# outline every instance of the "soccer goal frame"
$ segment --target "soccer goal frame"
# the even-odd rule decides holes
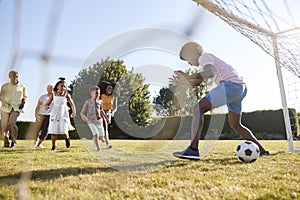
[[[277,38],[275,35],[273,38],[274,56],[276,67],[277,75],[279,84],[281,99],[283,112],[285,127],[286,131],[286,135],[288,143],[289,149],[292,152],[300,152],[300,149],[295,148],[294,143],[294,138],[291,126],[290,120],[290,116],[287,104],[286,94],[283,77],[282,71],[280,63],[280,58],[279,58],[277,42]]]
[[[289,33],[296,34],[298,39],[300,36],[300,27],[294,27],[288,30],[278,31],[274,31],[279,29],[277,25],[276,17],[273,12],[269,12],[268,4],[263,0],[244,3],[244,1],[233,0],[229,1],[219,0],[192,0],[202,7],[220,18],[236,30],[248,38],[268,54],[274,58],[279,86],[285,127],[289,151],[294,152],[300,152],[300,149],[295,148],[293,131],[291,124],[291,118],[288,106],[285,84],[282,70],[283,68],[292,73],[300,80],[300,69],[299,50],[299,44],[296,49],[290,50],[288,45],[285,45],[283,39],[290,40]],[[256,21],[254,15],[256,14],[263,19],[261,22],[266,24],[260,24]],[[255,3],[254,9],[249,7],[248,3]],[[257,5],[260,1],[262,9]],[[244,8],[246,12],[240,11]],[[299,126],[296,122],[295,126]]]

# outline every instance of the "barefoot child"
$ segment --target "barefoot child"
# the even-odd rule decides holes
[[[108,121],[108,119],[102,109],[102,104],[100,98],[100,88],[96,86],[94,86],[90,88],[90,90],[91,98],[85,101],[85,102],[80,113],[82,120],[87,123],[93,135],[94,144],[95,144],[97,152],[101,150],[98,139],[100,135],[102,141],[105,141],[104,134],[104,129],[103,125],[104,121]]]

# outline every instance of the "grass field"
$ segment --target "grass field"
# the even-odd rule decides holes
[[[199,161],[178,160],[172,157],[171,153],[175,150],[181,150],[186,147],[189,141],[162,141],[112,140],[114,147],[110,150],[103,148],[101,152],[96,152],[89,148],[90,141],[73,140],[71,148],[66,149],[62,140],[58,140],[58,149],[55,153],[50,151],[50,141],[46,140],[44,149],[35,149],[31,147],[32,141],[18,141],[18,146],[14,149],[0,148],[1,169],[0,174],[0,199],[115,199],[253,199],[300,199],[300,153],[287,153],[287,141],[260,141],[271,152],[271,156],[259,158],[255,163],[242,163],[235,155],[235,148],[240,141],[217,141],[212,143],[213,149]],[[201,145],[205,145],[205,141],[201,141]],[[295,144],[299,146],[299,140]]]

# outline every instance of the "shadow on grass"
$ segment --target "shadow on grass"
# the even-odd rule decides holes
[[[218,158],[215,157],[211,158],[206,158],[202,160],[205,162],[209,162],[214,163],[220,165],[236,165],[251,164],[251,162],[248,163],[240,161],[237,157]],[[273,158],[279,155],[284,155],[289,153],[282,151],[278,151],[280,152],[272,153],[268,156],[259,156],[257,160],[264,158]],[[257,162],[256,160],[255,162]]]
[[[212,158],[207,158],[203,159],[204,162],[217,164],[218,165],[237,165],[242,163],[244,163],[240,161],[237,157],[233,157],[219,158],[214,157]]]
[[[58,178],[62,177],[75,176],[89,174],[94,174],[100,172],[109,172],[118,171],[114,169],[109,167],[92,168],[92,167],[83,168],[75,167],[73,168],[64,168],[45,170],[38,170],[34,171],[22,172],[10,175],[0,177],[0,184],[14,185],[19,183],[22,179],[24,177],[29,177],[31,181],[32,180],[37,181],[44,181]]]
[[[0,148],[0,153],[8,154],[10,153],[14,154],[16,153],[20,154],[30,152],[29,148],[28,150],[24,149],[16,148],[2,148],[1,150]]]
[[[179,159],[178,159],[171,165],[166,167],[169,168],[179,168],[187,166],[198,163],[199,163],[200,166],[202,162],[203,163],[209,164],[209,163],[221,166],[236,165],[240,165],[251,164],[254,162],[244,162],[240,161],[237,157],[233,156],[227,157],[225,158],[211,157],[207,156],[209,157],[201,158],[200,159],[200,160]],[[272,153],[271,152],[270,156],[263,156],[263,158],[268,158],[273,158],[277,156],[283,155],[290,154],[290,152],[280,151]],[[259,157],[258,160],[261,159],[263,159]]]
[[[113,172],[138,172],[136,173],[143,172],[141,173],[148,172],[152,172],[157,170],[163,168],[171,166],[175,162],[168,160],[155,163],[140,164],[120,166],[102,167],[95,168],[91,167],[80,168],[80,167],[67,168],[63,168],[44,170],[37,170],[17,173],[5,176],[0,176],[0,184],[13,185],[17,184],[23,180],[29,179],[35,181],[44,181],[51,180],[59,178],[71,176],[88,175],[94,174],[102,172],[108,173]]]
[[[175,160],[164,160],[162,161],[150,163],[149,162],[147,163],[130,164],[112,165],[111,167],[115,169],[118,169],[118,171],[129,172],[142,173],[149,172],[153,172],[159,170],[163,168],[167,168],[174,165],[176,162]]]
[[[175,167],[173,168],[180,167],[180,168],[182,167],[197,163],[201,164],[202,163],[210,163],[218,165],[235,165],[246,164],[242,162],[241,161],[234,157],[229,157],[227,158],[205,158],[198,160],[181,159],[176,161],[172,166],[168,166],[171,167]]]

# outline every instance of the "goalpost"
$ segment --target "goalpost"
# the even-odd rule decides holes
[[[220,18],[236,30],[248,38],[268,54],[274,58],[276,67],[281,97],[283,113],[289,150],[293,152],[300,152],[300,149],[295,148],[294,139],[299,133],[298,128],[299,128],[298,113],[300,109],[300,25],[296,23],[296,18],[300,24],[300,15],[298,11],[300,8],[300,1],[279,0],[281,1],[268,0],[193,0],[199,5]]]

